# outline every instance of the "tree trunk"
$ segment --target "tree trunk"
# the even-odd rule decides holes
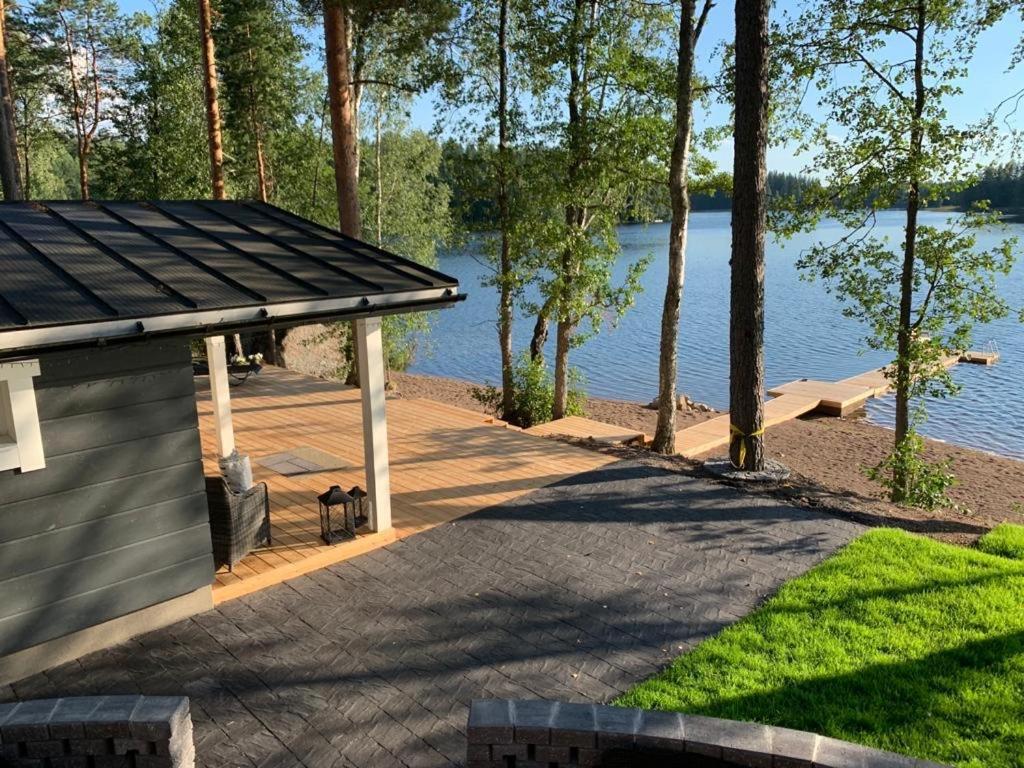
[[[535,323],[531,338],[530,347],[530,357],[533,362],[543,357],[545,344],[546,345],[549,333],[550,315],[552,300],[548,299],[538,313]]]
[[[10,201],[24,200],[18,156],[17,135],[13,98],[6,48],[6,21],[4,0],[0,0],[0,177],[4,199]]]
[[[570,320],[559,318],[556,327],[556,345],[554,395],[552,414],[552,419],[560,419],[566,416],[568,404],[569,376],[569,353],[573,332],[573,326]]]
[[[501,0],[499,12],[498,47],[499,69],[498,111],[498,142],[497,191],[496,198],[501,234],[499,262],[499,309],[498,326],[502,376],[502,403],[503,417],[507,419],[513,415],[515,398],[513,375],[513,351],[512,336],[513,314],[513,274],[510,235],[510,206],[508,185],[509,143],[508,108],[508,22],[509,0]]]
[[[758,471],[764,469],[763,412],[764,372],[763,336],[764,326],[764,248],[766,207],[765,158],[767,138],[768,74],[768,11],[771,0],[749,0],[736,4],[734,170],[733,177],[730,342],[730,458],[734,465],[745,470]]]
[[[895,445],[897,452],[910,433],[910,394],[912,382],[911,364],[913,337],[912,319],[918,212],[920,204],[920,179],[915,169],[909,181],[906,214],[904,253],[900,284],[901,290],[895,383]],[[926,25],[926,4],[924,0],[917,0],[917,9],[914,70],[915,98],[909,148],[911,168],[917,168],[917,161],[922,151],[923,135],[921,121],[925,106],[926,92],[924,81],[924,49]],[[905,502],[910,490],[910,479],[902,462],[896,461],[893,466],[892,502]]]
[[[353,238],[361,237],[361,216],[358,195],[358,158],[354,109],[349,58],[349,42],[347,9],[340,0],[324,0],[325,63],[327,71],[335,178],[340,231]],[[350,365],[346,383],[358,387],[358,372],[354,343],[357,333],[354,321],[350,326],[345,352]]]
[[[678,374],[678,344],[680,312],[683,291],[688,219],[690,208],[688,185],[689,154],[692,137],[694,52],[699,30],[696,26],[696,0],[681,0],[677,67],[675,133],[669,169],[669,187],[672,210],[672,218],[668,254],[668,271],[661,326],[659,369],[658,421],[651,448],[658,453],[674,453],[676,424],[676,385]],[[702,15],[702,20],[710,8],[709,0]]]
[[[358,195],[358,159],[356,150],[355,129],[349,58],[347,10],[340,0],[326,0],[324,7],[324,28],[335,177],[340,230],[349,237],[359,238],[361,230],[361,219]]]
[[[383,209],[384,205],[383,184],[382,142],[382,116],[379,104],[375,116],[375,152],[374,157],[376,180],[375,178],[376,209],[375,214],[376,236],[376,244],[380,247],[383,243]]]
[[[78,158],[80,187],[81,200],[90,200],[89,154],[91,149],[87,142],[82,142],[79,146]]]
[[[212,33],[212,24],[210,0],[198,0],[200,38],[202,55],[207,133],[211,170],[212,197],[219,201],[226,198],[223,164],[223,147],[218,97],[218,83],[214,40]]]

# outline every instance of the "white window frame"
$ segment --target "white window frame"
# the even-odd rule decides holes
[[[46,467],[33,381],[41,373],[38,359],[0,363],[0,470],[18,469],[23,472],[33,471]]]

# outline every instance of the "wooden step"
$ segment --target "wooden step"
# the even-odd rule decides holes
[[[647,436],[642,432],[578,416],[571,416],[527,428],[524,432],[531,435],[544,436],[562,435],[598,441],[613,444],[647,443]]]

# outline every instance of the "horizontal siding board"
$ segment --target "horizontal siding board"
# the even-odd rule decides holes
[[[201,461],[195,460],[175,466],[161,467],[147,473],[73,488],[64,492],[40,497],[32,497],[19,502],[0,505],[0,542],[10,542],[104,518],[126,510],[131,510],[205,491]],[[6,479],[0,479],[0,488],[4,487]],[[5,564],[0,559],[0,573]]]
[[[149,606],[186,594],[209,584],[213,575],[212,555],[203,555],[187,561],[175,564],[162,570],[149,570],[128,581],[88,593],[71,595],[61,601],[37,607],[31,610],[0,620],[0,656],[25,648],[125,615]]]
[[[3,473],[0,483],[0,506],[74,489],[116,478],[128,477],[201,458],[201,452],[197,429],[187,429],[163,435],[156,435],[113,445],[47,458],[46,469],[20,475],[10,472]]]
[[[188,341],[181,339],[152,341],[42,355],[39,359],[41,375],[36,382],[36,388],[82,382],[97,379],[106,379],[133,374],[148,375],[169,367],[177,367],[181,373],[188,369],[191,357]]]
[[[195,396],[194,382],[190,371],[182,371],[180,367],[176,366],[139,375],[117,376],[54,387],[37,388],[37,404],[41,421],[51,421],[146,403],[159,403],[177,398],[194,402]]]
[[[65,454],[142,439],[154,434],[165,434],[184,429],[196,427],[198,423],[194,400],[185,398],[169,400],[97,411],[56,420],[42,421],[41,428],[44,450],[48,461]]]
[[[189,348],[183,339],[42,355],[36,387],[47,467],[23,474],[12,471],[0,472],[0,653],[6,653],[73,632],[175,597],[209,584],[213,575],[211,541]]]
[[[23,538],[0,544],[0,577],[11,579],[36,571],[68,563],[207,523],[209,514],[206,496],[204,491],[84,522],[75,526],[56,528],[37,534],[28,539]]]
[[[82,559],[0,581],[0,593],[5,597],[0,602],[0,619],[37,608],[49,602],[56,602],[68,594],[83,593],[125,582],[141,574],[173,566],[211,552],[212,548],[208,526],[200,525]]]

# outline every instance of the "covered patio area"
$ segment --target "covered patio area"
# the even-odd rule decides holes
[[[392,528],[360,534],[355,540],[328,545],[321,540],[317,496],[331,485],[366,487],[361,390],[268,366],[261,373],[230,389],[234,441],[239,451],[251,456],[256,481],[268,483],[271,508],[272,546],[261,548],[234,566],[230,573],[224,566],[216,573],[213,595],[216,604],[354,556],[490,506],[509,501],[538,488],[609,463],[609,457],[501,427],[483,414],[426,400],[390,398],[386,402]],[[197,378],[198,409],[206,474],[216,476],[219,451],[215,423],[216,417],[206,377]],[[283,474],[265,460],[293,450],[336,468]]]

